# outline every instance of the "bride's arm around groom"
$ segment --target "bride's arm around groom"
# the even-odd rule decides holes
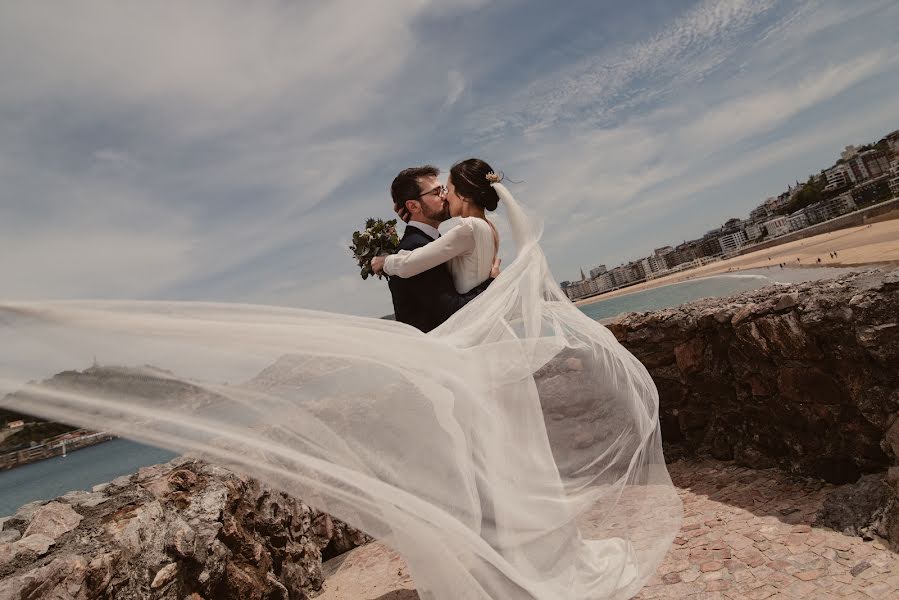
[[[413,326],[426,333],[437,327],[488,287],[491,280],[486,278],[463,293],[458,292],[444,260],[407,278],[391,277],[389,283],[396,319]],[[446,189],[438,180],[439,170],[435,167],[427,165],[403,170],[394,179],[391,190],[395,210],[406,209],[410,215],[400,246],[400,251],[410,252],[428,245],[441,236],[437,228],[444,221],[450,218]],[[383,268],[384,257],[376,257],[371,263],[376,272]]]

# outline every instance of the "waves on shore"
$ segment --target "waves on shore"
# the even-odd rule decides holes
[[[725,273],[723,274],[711,275],[693,280],[689,280],[685,282],[678,282],[681,283],[688,283],[691,281],[697,281],[707,279],[719,278],[738,279],[748,279],[765,280],[767,281],[772,279],[766,275],[750,273]]]

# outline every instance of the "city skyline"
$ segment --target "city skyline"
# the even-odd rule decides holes
[[[719,226],[708,231],[701,237],[655,248],[651,254],[623,262],[610,270],[603,264],[591,269],[589,279],[580,268],[580,279],[575,281],[562,280],[560,284],[572,299],[589,297],[635,283],[706,264],[710,260],[750,252],[755,244],[799,231],[858,209],[899,197],[899,129],[884,134],[879,140],[857,146],[847,144],[833,164],[809,175],[806,181],[788,185],[786,191],[767,198],[750,211],[747,218],[732,217]]]
[[[393,312],[386,284],[361,280],[345,246],[368,216],[391,217],[388,189],[395,172],[412,164],[433,163],[445,170],[458,159],[481,156],[516,182],[508,186],[521,202],[545,219],[543,246],[556,280],[574,279],[586,260],[615,266],[661,245],[687,240],[747,211],[804,173],[815,173],[847,144],[859,145],[896,128],[894,103],[899,87],[899,5],[892,1],[775,0],[569,2],[563,9],[538,2],[398,2],[387,5],[211,2],[131,5],[95,0],[74,6],[25,3],[0,6],[0,76],[10,83],[0,93],[0,173],[5,184],[0,201],[0,251],[16,260],[0,261],[4,299],[125,298],[254,302],[377,316]],[[501,254],[506,265],[515,254],[501,209],[495,214],[504,242]]]

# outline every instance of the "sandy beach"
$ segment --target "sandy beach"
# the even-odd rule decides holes
[[[779,269],[779,263],[785,263],[785,267],[797,268],[826,266],[833,267],[846,267],[879,264],[899,264],[899,218],[848,228],[803,239],[748,254],[727,259],[683,272],[670,275],[575,302],[578,306],[679,282],[725,273],[764,268]],[[835,259],[829,255],[833,252],[838,253]]]

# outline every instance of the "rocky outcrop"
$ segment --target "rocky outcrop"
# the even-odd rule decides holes
[[[829,494],[817,516],[816,523],[831,528],[847,535],[858,536],[866,540],[881,538],[889,540],[899,540],[899,511],[897,505],[898,498],[890,481],[879,474],[864,475],[853,485],[844,486]]]
[[[793,473],[818,477],[832,483],[859,482],[828,502],[820,515],[821,523],[856,535],[885,537],[899,551],[899,475],[887,477],[887,468],[899,466],[899,271],[854,273],[838,279],[767,288],[728,298],[710,299],[652,313],[628,313],[605,324],[648,369],[660,394],[660,416],[667,459],[706,455],[755,468],[779,467]]]
[[[798,474],[815,476],[834,483],[854,481],[863,473],[885,471],[899,455],[899,270],[888,273],[875,271],[848,275],[838,279],[767,288],[729,298],[710,299],[652,313],[631,313],[606,324],[616,337],[647,367],[659,391],[663,439],[669,456],[704,454],[756,468],[777,466]]]
[[[368,537],[338,521],[256,481],[201,462],[180,458],[167,464],[144,468],[138,474],[98,486],[91,492],[72,492],[53,501],[31,503],[0,523],[0,599],[86,599],[90,598],[199,600],[222,599],[296,600],[314,597],[320,592],[323,580],[321,562],[369,541]]]

